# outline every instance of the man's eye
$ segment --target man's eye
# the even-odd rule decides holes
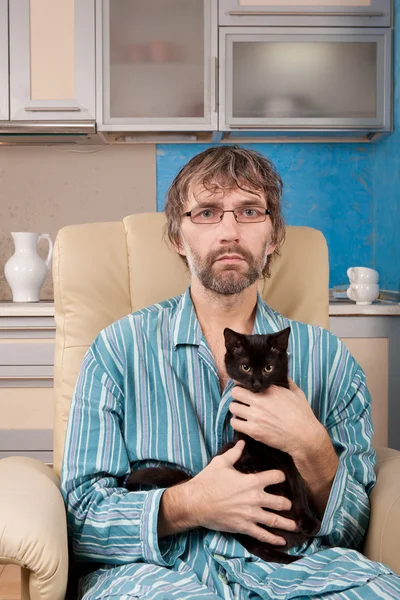
[[[245,216],[248,217],[253,217],[259,214],[259,210],[258,212],[256,209],[250,208],[252,209],[246,209],[243,211]]]
[[[273,371],[274,367],[270,365],[268,365],[264,367],[264,371],[267,373],[271,373]]]
[[[241,367],[242,371],[246,372],[246,373],[250,372],[251,368],[246,364],[242,364]]]
[[[215,215],[214,211],[210,209],[206,209],[202,211],[201,211],[199,215],[200,217],[201,218],[206,220],[214,217]]]

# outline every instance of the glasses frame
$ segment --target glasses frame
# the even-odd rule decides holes
[[[223,218],[225,213],[229,212],[233,213],[235,220],[240,224],[252,224],[265,222],[266,216],[271,213],[271,209],[264,209],[265,212],[263,221],[252,221],[254,222],[248,221],[249,222],[238,221],[237,214],[236,216],[236,211],[255,208],[260,209],[260,207],[256,205],[252,206],[245,206],[238,208],[227,210],[220,209],[215,207],[209,207],[205,206],[202,210],[206,210],[209,208],[214,210],[218,210],[222,211],[219,221],[211,222],[200,223],[192,221],[192,211],[186,212],[181,216],[187,216],[191,218],[191,222],[197,225],[206,225],[217,224],[221,222]]]

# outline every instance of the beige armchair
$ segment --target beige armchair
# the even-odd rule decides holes
[[[164,213],[131,215],[121,222],[101,223],[64,227],[58,234],[53,257],[53,269],[55,300],[56,339],[54,383],[54,464],[53,469],[38,461],[22,457],[10,457],[0,461],[0,564],[14,563],[22,567],[22,600],[61,600],[65,598],[68,576],[68,551],[65,509],[59,489],[59,479],[70,403],[83,356],[99,331],[123,316],[153,303],[182,293],[188,284],[188,275],[176,254],[167,249],[162,239]],[[274,308],[289,317],[328,328],[328,258],[325,240],[320,232],[304,227],[289,227],[281,255],[274,265],[271,278],[259,287],[263,297]],[[400,452],[381,447],[378,451],[378,481],[371,495],[371,521],[364,548],[367,557],[387,564],[400,575]]]

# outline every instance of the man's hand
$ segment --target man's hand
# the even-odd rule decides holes
[[[263,509],[290,510],[291,506],[290,500],[264,491],[267,486],[282,482],[286,479],[283,472],[278,470],[269,470],[254,474],[243,474],[236,470],[233,466],[241,456],[245,443],[242,439],[235,446],[223,454],[214,457],[204,469],[190,481],[184,484],[189,492],[193,517],[197,527],[201,526],[217,531],[246,534],[264,542],[282,546],[286,543],[284,539],[272,534],[257,524],[261,524],[289,531],[295,531],[297,526],[294,521]]]
[[[333,482],[339,465],[339,461],[329,436],[325,428],[316,418],[311,409],[303,392],[293,381],[289,379],[290,389],[274,386],[262,393],[255,394],[241,387],[233,387],[231,396],[243,403],[231,402],[229,409],[233,415],[231,425],[235,430],[246,434],[260,442],[289,453],[292,457],[300,473],[308,484],[317,514],[322,518],[329,498]]]
[[[288,453],[294,456],[299,448],[311,450],[318,447],[323,437],[326,433],[324,428],[316,418],[303,392],[293,381],[289,380],[290,389],[276,386],[272,386],[262,393],[254,393],[241,387],[235,386],[231,393],[232,397],[240,402],[231,402],[229,409],[233,415],[231,422],[233,429],[243,433],[260,442]]]

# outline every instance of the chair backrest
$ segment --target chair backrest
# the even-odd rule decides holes
[[[63,227],[58,233],[53,254],[56,336],[54,378],[55,398],[54,421],[54,471],[60,474],[64,443],[70,404],[83,356],[100,331],[123,316],[152,304],[183,293],[189,282],[189,274],[177,253],[169,249],[163,239],[164,213],[128,215],[122,222],[106,222]],[[288,227],[280,256],[273,265],[271,278],[260,282],[260,292],[270,306],[288,318],[329,328],[328,253],[325,239],[319,231],[305,227]]]

